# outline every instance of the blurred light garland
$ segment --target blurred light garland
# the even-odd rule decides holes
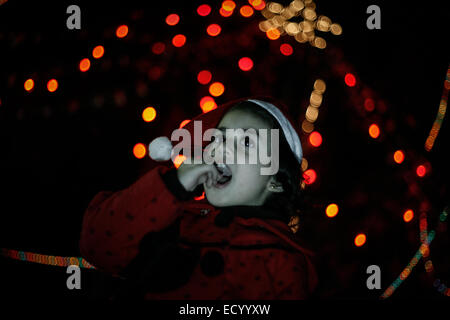
[[[47,265],[65,267],[72,265],[76,265],[82,268],[91,269],[97,269],[89,263],[84,259],[80,257],[67,257],[47,255],[39,254],[30,252],[22,251],[7,249],[2,248],[0,251],[3,256],[18,260],[25,261]]]

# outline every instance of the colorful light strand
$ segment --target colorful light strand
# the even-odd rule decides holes
[[[76,265],[82,268],[91,269],[97,269],[89,263],[84,259],[80,257],[67,257],[47,255],[39,254],[30,252],[22,251],[1,248],[0,253],[6,257],[18,260],[25,261],[47,265],[65,267],[72,265]]]

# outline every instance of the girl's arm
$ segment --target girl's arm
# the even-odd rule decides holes
[[[104,191],[97,194],[90,203],[83,218],[81,236],[79,244],[81,253],[83,257],[98,268],[116,275],[137,255],[139,243],[146,233],[162,230],[170,226],[180,215],[180,209],[184,201],[190,199],[195,194],[185,190],[178,180],[176,170],[160,166],[148,172],[128,188],[115,192]]]

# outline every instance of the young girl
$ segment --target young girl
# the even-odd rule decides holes
[[[229,163],[183,163],[179,168],[159,166],[148,172],[128,188],[117,192],[101,192],[93,198],[84,216],[80,243],[81,255],[99,269],[120,278],[122,282],[118,290],[110,293],[110,298],[182,299],[239,299],[303,299],[308,297],[315,288],[317,281],[316,273],[310,259],[311,253],[300,245],[296,232],[298,219],[296,208],[300,190],[302,149],[298,135],[285,115],[275,104],[286,107],[268,97],[234,100],[196,118],[184,127],[192,133],[194,121],[202,121],[202,131],[212,128],[227,129],[279,129],[279,170],[271,175],[262,175],[260,169],[268,165],[233,162]],[[232,152],[236,154],[247,155],[262,147],[260,136],[249,136],[235,130],[234,141],[210,150],[211,154]],[[193,200],[204,192],[206,197],[202,200]]]

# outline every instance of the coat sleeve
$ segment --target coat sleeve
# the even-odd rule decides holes
[[[309,257],[301,253],[294,254],[283,254],[281,259],[279,259],[278,264],[279,265],[273,276],[273,286],[275,290],[275,295],[274,299],[279,300],[300,300],[307,299],[314,290],[317,284],[317,275],[315,270]]]
[[[98,268],[114,275],[118,275],[121,270],[125,268],[138,253],[139,244],[145,234],[162,230],[173,224],[180,214],[183,203],[193,195],[185,191],[176,176],[176,170],[162,166],[158,166],[148,172],[127,188],[116,192],[104,191],[100,192],[91,200],[83,218],[81,235],[79,243],[81,255],[88,261]]]

